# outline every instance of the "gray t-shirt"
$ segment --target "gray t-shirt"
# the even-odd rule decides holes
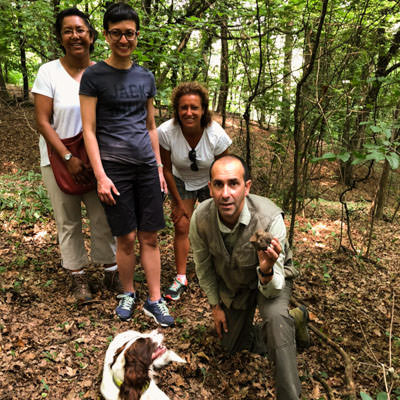
[[[79,93],[88,96],[97,97],[96,120],[96,132],[101,159],[125,164],[148,165],[155,165],[156,161],[148,131],[146,127],[147,109],[147,100],[155,96],[156,92],[155,82],[153,74],[146,69],[135,64],[128,70],[121,70],[110,66],[102,61],[86,69],[81,80]]]

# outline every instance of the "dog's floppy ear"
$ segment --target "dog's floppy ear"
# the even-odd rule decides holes
[[[157,369],[161,368],[165,366],[171,362],[186,363],[186,360],[182,359],[178,354],[171,350],[167,350],[166,352],[156,359],[154,360],[153,365]]]
[[[141,394],[148,385],[150,381],[149,374],[149,367],[152,362],[152,355],[155,346],[150,338],[138,338],[125,352],[125,363],[124,380],[120,388],[120,399],[123,400],[139,399]]]

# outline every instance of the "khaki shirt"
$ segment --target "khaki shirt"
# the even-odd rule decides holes
[[[220,219],[212,199],[206,204],[201,203],[192,216],[189,233],[198,278],[200,285],[207,295],[210,304],[214,305],[221,301],[228,307],[232,306],[239,309],[245,308],[247,298],[251,290],[257,289],[267,298],[276,297],[285,286],[285,275],[284,266],[285,254],[283,250],[274,265],[274,275],[271,281],[264,285],[259,281],[256,269],[259,263],[256,251],[252,245],[248,242],[248,238],[254,233],[254,229],[267,229],[280,241],[282,249],[285,248],[286,229],[280,209],[267,199],[253,195],[249,195],[252,206],[250,210],[247,198],[236,225],[231,229],[225,226]],[[206,236],[199,233],[199,224],[206,224],[209,222]],[[254,204],[263,209],[260,217]],[[204,221],[204,216],[208,216],[209,221]],[[211,232],[212,228],[215,227],[215,232]],[[218,222],[213,225],[213,220]]]

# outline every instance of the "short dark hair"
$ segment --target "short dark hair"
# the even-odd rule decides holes
[[[174,117],[175,122],[178,122],[181,126],[181,123],[178,110],[179,106],[179,101],[182,96],[187,95],[193,94],[199,96],[201,100],[201,104],[204,111],[203,115],[200,122],[202,128],[206,127],[211,123],[212,117],[212,113],[209,109],[209,97],[207,89],[202,85],[197,82],[194,81],[190,82],[184,82],[175,87],[172,93],[171,98],[171,102],[173,107]]]
[[[61,43],[62,41],[62,37],[61,33],[62,25],[64,18],[70,16],[77,16],[81,18],[84,22],[86,26],[89,30],[90,34],[93,38],[93,43],[91,43],[89,48],[90,54],[94,49],[94,43],[97,39],[98,33],[95,28],[91,24],[88,15],[84,13],[75,7],[71,7],[64,10],[58,13],[56,17],[55,28],[56,36],[65,55],[66,51],[64,47]]]
[[[249,172],[247,165],[243,158],[235,154],[225,154],[220,157],[216,158],[212,163],[209,170],[210,182],[212,179],[211,172],[213,167],[216,162],[221,160],[225,158],[230,158],[238,160],[241,164],[243,168],[244,172],[244,173],[243,177],[245,182],[249,180],[250,179]]]
[[[120,3],[115,3],[110,5],[107,9],[104,15],[103,20],[103,27],[105,31],[107,31],[110,23],[114,23],[122,21],[129,20],[134,21],[136,25],[136,30],[139,31],[140,29],[140,22],[138,14],[127,4],[122,2],[118,2]]]

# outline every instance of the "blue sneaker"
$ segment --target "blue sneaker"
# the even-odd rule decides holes
[[[116,309],[116,313],[119,318],[123,321],[129,321],[131,318],[133,311],[135,303],[136,297],[135,293],[130,293],[132,294],[127,293],[129,294],[121,294],[117,296],[117,299],[120,299],[119,304]]]
[[[155,321],[157,323],[163,327],[169,327],[174,325],[174,318],[170,314],[165,300],[162,297],[157,303],[151,304],[147,298],[143,308],[144,312],[147,316],[152,317]]]

